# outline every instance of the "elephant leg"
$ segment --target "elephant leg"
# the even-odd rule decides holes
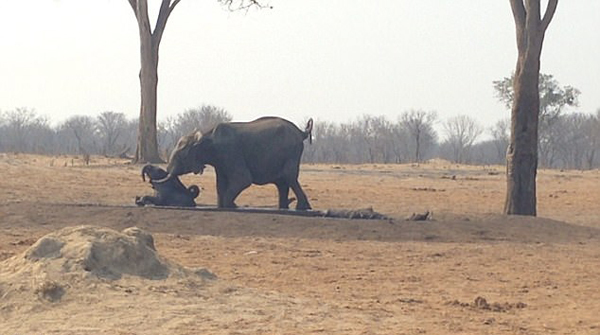
[[[304,192],[299,183],[296,179],[290,185],[298,200],[296,207],[297,210],[309,210],[312,208],[311,207],[305,193]]]
[[[247,170],[239,170],[241,171],[236,171],[230,175],[227,176],[228,184],[227,182],[227,187],[223,195],[222,200],[223,206],[219,207],[232,208],[236,208],[235,200],[241,192],[252,184],[252,180],[250,174]]]
[[[159,198],[158,197],[150,196],[144,196],[140,198],[138,197],[137,196],[135,202],[138,206],[153,205],[161,205],[161,202]]]
[[[226,207],[225,204],[224,197],[226,193],[229,184],[225,174],[221,173],[218,172],[220,171],[216,171],[216,176],[217,198],[217,206],[220,208]]]
[[[284,167],[284,177],[288,184],[292,189],[296,196],[297,200],[296,209],[299,210],[307,210],[312,209],[307,198],[298,181],[299,171],[299,157],[298,160],[292,159],[287,161]]]
[[[288,183],[283,180],[282,180],[275,183],[277,187],[278,191],[279,199],[279,208],[282,209],[288,209],[289,207],[290,200],[288,199],[289,193],[289,187]]]

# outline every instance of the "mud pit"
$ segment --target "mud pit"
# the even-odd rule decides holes
[[[300,180],[315,209],[341,208],[352,209],[369,207],[394,219],[390,220],[353,220],[273,215],[183,211],[133,207],[133,196],[149,191],[139,178],[140,166],[94,157],[89,167],[76,158],[0,154],[0,168],[5,173],[0,183],[0,333],[123,334],[254,334],[258,333],[433,334],[600,334],[600,266],[600,171],[540,171],[538,179],[539,218],[507,217],[495,214],[501,211],[505,185],[502,167],[468,167],[436,162],[419,166],[399,165],[339,166],[303,165]],[[69,226],[92,225],[117,231],[136,226],[152,234],[158,257],[190,271],[177,276],[149,278],[132,273],[109,277],[73,275],[54,277],[48,269],[23,275],[14,265],[43,236]],[[239,196],[238,205],[274,206],[277,200],[275,187],[252,187]],[[209,171],[203,176],[185,176],[182,181],[202,185],[204,190],[197,203],[215,204],[214,175]],[[406,217],[430,210],[434,221],[405,221]],[[218,277],[209,280],[193,273],[203,267]]]

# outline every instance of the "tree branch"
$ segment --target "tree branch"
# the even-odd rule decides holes
[[[541,20],[540,15],[540,0],[526,0],[526,23],[527,29],[531,28],[534,29],[538,29]]]
[[[132,0],[137,2],[136,13],[140,33],[143,31],[149,33],[147,34],[151,34],[151,30],[148,15],[148,11],[147,0]]]
[[[163,0],[160,8],[159,13],[152,37],[154,43],[158,46],[160,43],[168,19],[170,15],[173,10],[181,0],[174,0],[171,5],[171,0]]]
[[[272,8],[272,6],[262,4],[260,0],[218,0],[220,3],[228,7],[229,10],[232,11],[244,10],[246,11],[253,7],[256,7],[260,9],[265,8]]]
[[[510,0],[511,7],[516,25],[519,27],[524,27],[525,23],[526,14],[525,9],[523,4],[523,0]]]
[[[558,1],[559,0],[549,0],[547,4],[546,12],[545,13],[541,23],[541,27],[542,31],[546,30],[554,15],[557,7]]]
[[[522,0],[510,0],[511,7],[513,15],[515,21],[516,29],[517,47],[520,52],[524,52],[526,47],[525,32],[525,27],[526,13],[524,5]]]
[[[130,4],[134,12],[137,18],[137,0],[128,0],[128,1]]]

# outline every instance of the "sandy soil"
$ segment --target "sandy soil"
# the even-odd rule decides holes
[[[540,171],[538,177],[538,218],[499,216],[504,198],[505,181],[502,166],[472,167],[437,161],[419,165],[303,165],[300,180],[315,209],[370,207],[393,218],[389,220],[356,220],[222,212],[208,212],[134,207],[133,197],[152,193],[150,187],[141,181],[140,167],[121,160],[94,157],[88,167],[77,157],[0,154],[0,287],[0,334],[269,334],[600,334],[600,171]],[[50,273],[43,260],[29,261],[26,255],[40,238],[59,229],[82,225],[93,225],[118,231],[135,226],[153,234],[157,255],[189,271],[163,278],[149,278],[129,272],[115,279],[79,273],[63,264]],[[275,186],[252,187],[237,200],[238,205],[273,206],[277,200]],[[209,170],[202,176],[184,176],[183,182],[203,187],[198,203],[215,204],[214,173]],[[433,221],[406,221],[405,217],[428,210],[433,212]],[[218,278],[208,280],[193,273],[196,268],[206,268]],[[62,291],[59,298],[49,299],[45,292]]]

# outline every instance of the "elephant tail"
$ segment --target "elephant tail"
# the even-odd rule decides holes
[[[312,134],[313,124],[313,120],[314,119],[310,118],[307,123],[306,127],[304,131],[304,139],[308,138],[309,140],[309,144],[312,144]]]

